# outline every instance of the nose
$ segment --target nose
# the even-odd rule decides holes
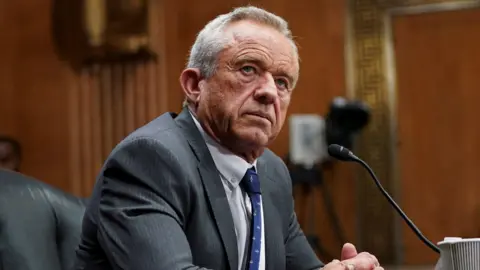
[[[278,95],[277,89],[274,78],[271,74],[266,74],[254,94],[254,98],[261,103],[266,105],[274,103]]]

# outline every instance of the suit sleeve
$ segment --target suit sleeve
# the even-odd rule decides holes
[[[189,209],[189,191],[186,179],[181,173],[180,163],[170,151],[160,143],[150,138],[144,138],[122,143],[111,155],[107,161],[99,180],[103,182],[99,204],[98,237],[101,245],[113,269],[118,270],[163,270],[186,269],[205,269],[193,265],[191,251],[183,229]]]
[[[293,194],[289,172],[286,166],[282,162],[285,173],[283,174],[287,176],[288,195],[285,195],[289,197],[288,208],[289,221],[288,234],[285,242],[286,258],[286,270],[314,270],[319,269],[325,265],[317,257],[300,227],[294,208]]]

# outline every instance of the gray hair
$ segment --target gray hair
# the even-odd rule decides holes
[[[199,32],[195,41],[190,51],[187,68],[198,68],[202,77],[209,78],[214,75],[217,67],[217,59],[218,55],[228,44],[229,40],[222,36],[223,29],[230,24],[239,21],[248,20],[260,23],[272,27],[281,33],[291,41],[292,47],[298,60],[298,49],[295,43],[287,22],[282,18],[265,10],[251,6],[237,8],[226,14],[220,15],[211,21]],[[183,106],[188,105],[188,101],[185,99]]]

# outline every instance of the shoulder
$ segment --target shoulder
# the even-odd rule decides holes
[[[155,145],[162,146],[168,148],[168,146],[177,146],[182,144],[185,140],[181,130],[176,124],[173,119],[175,115],[171,113],[165,113],[150,122],[139,128],[127,136],[119,145],[120,146],[131,143],[138,142],[149,142]]]
[[[102,168],[100,176],[103,178],[113,173],[122,175],[122,177],[130,175],[139,181],[146,183],[154,183],[154,186],[175,182],[175,185],[187,185],[190,180],[194,181],[197,170],[197,160],[184,134],[184,131],[176,125],[172,117],[162,116],[139,128],[133,132],[116,145],[107,158]]]
[[[97,184],[97,196],[104,198],[110,194],[130,192],[132,197],[147,197],[156,204],[166,201],[175,211],[180,221],[184,218],[183,214],[188,212],[190,201],[185,198],[190,198],[194,192],[200,190],[196,175],[197,171],[197,163],[194,155],[181,129],[176,126],[171,117],[166,119],[161,116],[133,132],[119,143],[111,152],[102,168]]]
[[[272,151],[267,148],[259,159],[263,166],[268,178],[285,188],[289,193],[292,188],[290,174],[288,169],[283,159],[276,154]]]
[[[174,119],[175,115],[171,113],[167,113],[160,116],[143,126],[139,128],[130,134],[121,141],[117,145],[111,152],[110,157],[114,157],[120,153],[141,154],[148,156],[149,155],[158,155],[170,160],[186,158],[191,151],[182,130],[175,124]],[[137,156],[137,158],[141,158],[141,156]]]
[[[286,169],[286,166],[283,160],[279,156],[269,149],[265,149],[265,150],[259,159],[266,164],[270,165],[271,166],[279,167],[285,169]]]

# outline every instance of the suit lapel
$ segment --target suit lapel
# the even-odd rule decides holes
[[[264,161],[260,158],[257,164],[257,168],[262,190],[262,202],[264,218],[265,246],[265,259],[266,269],[275,270],[284,269],[284,266],[278,266],[278,258],[279,254],[277,254],[278,246],[284,244],[278,241],[278,237],[275,233],[278,229],[278,217],[275,216],[275,207],[270,197],[271,191],[271,185],[275,183],[267,177],[268,173],[268,169]]]
[[[221,179],[212,157],[200,132],[196,126],[187,108],[184,109],[175,120],[178,126],[182,128],[187,139],[194,153],[199,161],[198,170],[201,177],[202,183],[206,191],[207,196],[216,225],[222,240],[223,246],[227,255],[230,270],[238,269],[238,255],[236,235],[232,215]]]
[[[199,170],[207,195],[216,223],[218,229],[228,258],[230,269],[238,269],[238,253],[236,235],[234,228],[234,225],[228,201],[226,197],[225,192],[217,171],[204,166],[199,166]]]

